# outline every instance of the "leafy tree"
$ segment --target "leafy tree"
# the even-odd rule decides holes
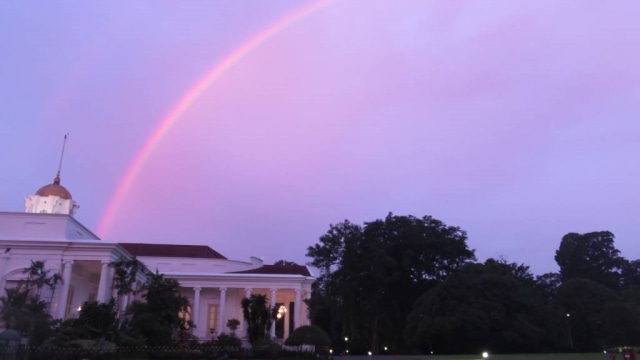
[[[49,276],[50,270],[46,270],[44,261],[33,261],[32,259],[30,266],[24,269],[22,273],[26,275],[26,278],[20,280],[18,284],[19,288],[27,289],[30,291],[35,290],[34,296],[39,299],[41,298],[43,289],[47,289],[50,290],[50,295],[52,298],[58,284],[62,282],[62,277],[57,272]],[[50,298],[49,303],[50,305],[51,300]]]
[[[569,233],[563,237],[558,250],[556,252],[555,259],[560,268],[560,274],[563,282],[573,279],[583,278],[592,280],[610,288],[616,291],[620,290],[621,278],[621,271],[625,263],[624,258],[620,256],[620,251],[614,247],[614,235],[610,232],[604,231],[581,234],[575,233]]]
[[[320,242],[308,248],[306,255],[312,259],[310,264],[320,270],[309,305],[313,322],[329,332],[334,344],[347,345],[339,339],[349,337],[349,349],[351,353],[368,351],[379,352],[379,347],[383,345],[400,352],[405,349],[405,340],[402,334],[407,316],[411,310],[414,302],[419,296],[459,269],[466,263],[474,259],[474,253],[466,246],[466,233],[459,228],[446,225],[442,222],[429,216],[418,218],[411,216],[396,216],[390,213],[386,218],[366,223],[362,226],[346,221],[336,225],[331,225],[327,233],[320,237]]]
[[[587,279],[572,279],[564,282],[558,290],[558,303],[564,310],[567,316],[570,326],[569,330],[573,349],[579,351],[597,351],[606,348],[604,332],[607,330],[603,328],[604,311],[607,304],[613,299],[618,300],[618,298],[614,291],[600,283]]]
[[[554,301],[558,288],[561,284],[561,279],[559,273],[544,273],[546,274],[536,276],[535,284],[538,289],[544,296],[548,301]]]
[[[636,311],[640,312],[640,260],[634,260],[626,262],[625,263],[622,270],[622,293],[621,293],[623,300],[628,306]]]
[[[614,246],[614,235],[608,230],[583,234],[569,233],[563,237],[555,258],[559,266],[562,283],[557,289],[557,305],[568,314],[566,319],[570,336],[570,346],[577,351],[592,351],[622,344],[634,343],[640,340],[635,334],[640,333],[638,327],[640,312],[640,261],[627,261]]]
[[[409,316],[405,334],[412,343],[419,345],[420,350],[444,353],[478,352],[488,349],[495,352],[534,352],[549,346],[550,337],[547,333],[548,310],[542,297],[536,290],[532,274],[526,266],[489,259],[483,264],[468,264],[459,272],[450,276],[434,289],[424,294],[416,303],[414,310]]]
[[[635,260],[631,261],[625,261],[622,267],[621,278],[622,276],[622,283],[623,287],[627,289],[640,287],[640,260]]]
[[[147,280],[143,287],[143,294],[144,302],[134,301],[127,310],[127,314],[130,318],[127,322],[128,335],[133,338],[143,338],[147,345],[165,345],[183,337],[183,333],[194,326],[192,322],[180,317],[179,313],[189,309],[189,300],[180,294],[178,280],[168,278],[157,272],[147,274]]]
[[[274,265],[281,266],[297,266],[298,264],[294,262],[285,260],[279,260],[275,262]]]
[[[326,331],[336,346],[336,350],[340,351],[341,346],[344,346],[341,340],[341,336],[343,333],[342,326],[340,302],[330,294],[337,293],[332,288],[333,284],[326,281],[318,280],[312,284],[312,295],[310,299],[306,300],[309,309],[311,309],[310,316],[312,323]]]
[[[116,308],[118,315],[123,307],[123,302],[125,297],[132,294],[137,294],[141,289],[137,288],[138,273],[148,274],[149,273],[145,265],[135,257],[133,259],[121,258],[117,260],[110,262],[109,266],[114,269],[113,284],[117,294],[116,304]]]
[[[248,298],[244,298],[241,302],[243,316],[248,326],[248,334],[250,343],[254,343],[267,337],[267,335],[272,323],[276,316],[276,308],[270,308],[267,304],[267,296],[260,294],[253,294]]]
[[[564,282],[558,290],[558,303],[568,315],[567,320],[569,321],[571,338],[574,350],[579,351],[599,351],[605,348],[627,344],[634,344],[640,341],[640,312],[635,308],[624,302],[622,298],[612,290],[604,285],[588,279],[574,279]]]
[[[65,320],[60,326],[54,341],[57,345],[64,346],[75,340],[95,340],[97,343],[105,341],[115,343],[120,341],[119,322],[117,318],[116,310],[115,299],[111,299],[108,303],[88,302],[84,302],[77,318]]]
[[[606,304],[603,312],[605,315],[602,321],[602,325],[604,329],[604,340],[607,347],[614,346],[619,346],[625,344],[640,344],[640,313],[636,307],[628,303],[617,301],[613,301]]]
[[[22,270],[26,277],[19,281],[16,288],[9,289],[5,289],[6,295],[0,298],[0,302],[2,309],[0,311],[0,319],[4,322],[7,329],[13,329],[27,336],[30,345],[38,345],[51,334],[52,318],[49,313],[50,302],[42,299],[45,290],[53,294],[57,285],[62,281],[61,277],[56,273],[49,276],[50,270],[45,270],[45,263],[42,261],[31,261],[30,266]]]

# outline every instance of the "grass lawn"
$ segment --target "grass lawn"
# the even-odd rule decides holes
[[[594,353],[586,354],[524,354],[502,355],[490,355],[488,360],[609,360],[612,354]],[[364,356],[345,356],[335,357],[336,360],[423,360],[483,360],[481,354],[476,355],[425,355],[403,356],[385,356],[383,355],[370,357]],[[622,354],[617,354],[617,360],[623,360]]]
[[[610,354],[596,353],[589,353],[587,354],[523,354],[501,355],[490,355],[488,360],[610,360]],[[482,360],[482,355],[442,355],[440,356],[421,356],[412,357],[412,360]],[[618,354],[618,358],[622,359],[621,354]]]

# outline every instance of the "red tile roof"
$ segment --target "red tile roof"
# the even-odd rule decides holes
[[[219,259],[228,259],[208,246],[202,245],[186,245],[164,244],[123,243],[119,243],[122,247],[134,256],[167,257],[183,257],[196,258]]]
[[[268,274],[291,275],[296,275],[311,276],[311,274],[306,266],[300,265],[263,265],[262,267],[254,269],[236,272],[234,273],[253,274]]]

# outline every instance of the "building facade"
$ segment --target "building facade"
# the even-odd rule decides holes
[[[230,260],[206,245],[182,245],[143,243],[120,243],[102,240],[76,220],[73,215],[79,206],[72,198],[70,192],[60,184],[60,179],[57,175],[53,183],[46,185],[25,200],[25,213],[0,212],[0,289],[14,287],[24,276],[23,270],[31,265],[31,261],[44,261],[47,272],[61,274],[62,283],[41,297],[50,301],[50,312],[54,318],[65,319],[77,316],[84,301],[108,302],[114,296],[113,271],[109,264],[116,260],[137,258],[151,271],[162,273],[180,282],[182,294],[189,299],[191,306],[184,314],[196,325],[192,333],[199,338],[206,339],[218,334],[231,332],[226,325],[229,319],[237,319],[241,322],[236,332],[241,338],[246,332],[246,325],[243,320],[241,300],[254,294],[266,295],[270,304],[279,308],[278,317],[269,332],[273,338],[286,338],[295,327],[309,324],[308,312],[305,302],[310,296],[314,278],[305,265],[269,265],[254,256],[248,261]],[[135,299],[125,299],[125,304]],[[138,281],[145,281],[142,274]]]

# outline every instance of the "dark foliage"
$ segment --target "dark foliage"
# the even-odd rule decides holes
[[[310,264],[321,271],[314,287],[314,291],[309,303],[312,321],[329,333],[335,347],[340,351],[348,347],[351,353],[371,351],[377,354],[383,345],[395,352],[407,352],[407,346],[403,334],[406,318],[417,298],[474,258],[473,251],[466,246],[466,233],[460,228],[449,226],[438,220],[428,216],[421,218],[389,214],[386,218],[366,223],[360,226],[347,221],[330,227],[327,233],[321,237],[319,243],[308,248],[307,255],[313,260]],[[344,337],[349,338],[348,343],[344,341]]]
[[[306,345],[323,346],[331,346],[331,341],[327,333],[319,327],[311,325],[304,325],[306,326],[301,326],[295,329],[289,337],[285,341],[285,345],[292,346]]]
[[[438,353],[477,353],[487,349],[497,353],[534,352],[549,345],[546,319],[550,309],[545,306],[534,286],[533,277],[525,266],[489,259],[483,264],[468,264],[459,272],[452,275],[438,286],[421,297],[416,303],[414,310],[409,317],[406,333],[408,340],[420,346],[422,351],[434,351]]]
[[[82,305],[82,309],[79,313],[78,317],[66,320],[61,323],[53,340],[54,345],[62,346],[74,340],[102,340],[114,343],[120,341],[119,324],[116,315],[115,299],[111,299],[108,303],[86,302]]]
[[[621,280],[621,273],[625,263],[624,257],[620,256],[620,251],[614,247],[614,235],[610,232],[604,231],[583,234],[573,233],[569,233],[563,237],[559,248],[556,252],[555,259],[560,269],[560,274],[563,282],[577,278],[589,279],[605,286],[615,291],[620,290]]]
[[[248,325],[248,330],[249,340],[252,344],[267,337],[268,332],[276,315],[276,308],[271,308],[267,305],[268,301],[266,295],[254,294],[247,298],[243,299],[241,303],[244,318]]]
[[[128,321],[126,321],[127,331],[132,338],[142,338],[147,345],[156,346],[170,344],[181,339],[186,339],[183,335],[193,324],[184,320],[179,314],[189,308],[189,301],[179,292],[179,284],[175,279],[167,278],[162,273],[148,274],[148,278],[143,288],[143,297],[146,301],[134,301],[127,310]]]
[[[282,346],[270,339],[266,338],[262,338],[253,342],[250,351],[250,357],[258,359],[278,359],[282,351]]]

